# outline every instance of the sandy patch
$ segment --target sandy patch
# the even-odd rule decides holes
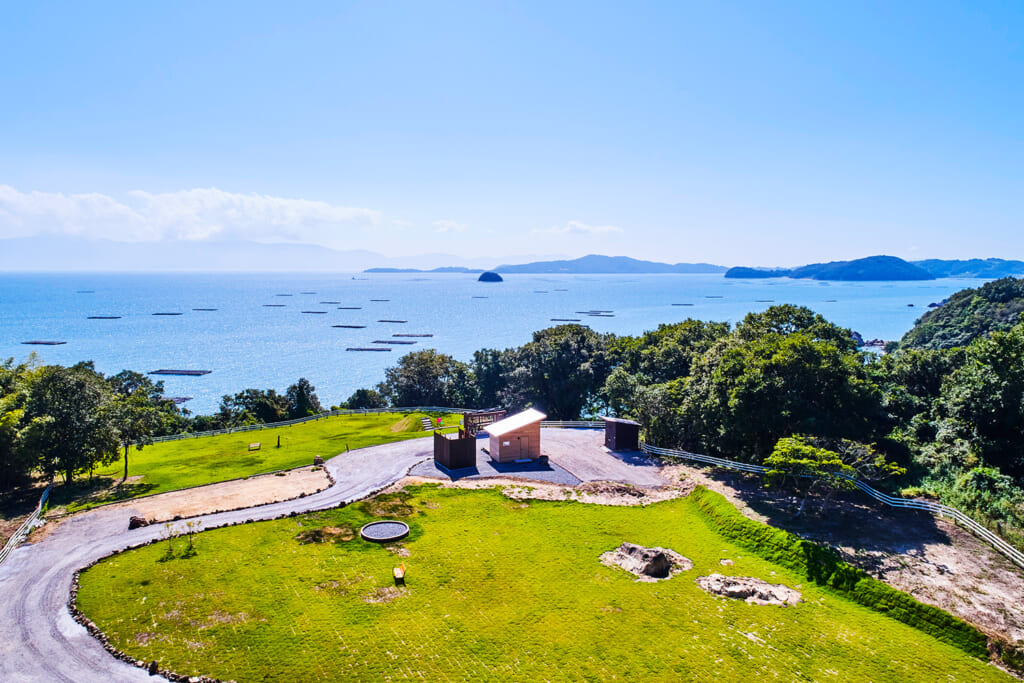
[[[159,522],[248,507],[295,498],[303,494],[312,494],[331,486],[325,470],[306,467],[288,471],[283,477],[276,474],[262,475],[245,479],[166,493],[108,506],[104,509],[123,510],[127,513],[140,516],[151,522]]]

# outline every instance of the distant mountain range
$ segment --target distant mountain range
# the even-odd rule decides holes
[[[505,274],[652,274],[679,273],[725,273],[728,267],[703,263],[684,263],[670,264],[640,260],[622,256],[613,257],[600,255],[589,255],[572,260],[561,260],[534,262],[522,264],[503,264],[489,270]],[[401,272],[446,272],[481,273],[483,269],[448,267],[429,270],[386,268],[372,268],[365,271],[374,273]]]
[[[570,260],[537,260],[536,255],[527,263],[492,266],[481,258],[469,259],[443,254],[427,254],[405,257],[390,257],[367,250],[340,251],[317,245],[291,243],[271,244],[243,241],[172,241],[131,243],[58,235],[44,235],[31,237],[0,239],[0,272],[52,271],[61,272],[140,272],[144,271],[199,272],[283,272],[294,271],[400,273],[437,273],[478,274],[488,269],[504,274],[647,274],[672,273],[723,274],[730,278],[757,278],[786,277],[828,280],[910,280],[952,277],[965,278],[995,278],[1024,275],[1024,261],[999,259],[943,260],[934,259],[910,262],[892,256],[875,256],[864,259],[812,264],[795,268],[734,268],[704,263],[664,263],[619,256],[590,255]]]

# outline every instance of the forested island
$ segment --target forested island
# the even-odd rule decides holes
[[[730,268],[725,274],[725,278],[753,278],[757,279],[777,277],[785,277],[797,279],[808,279],[842,281],[896,281],[937,279],[935,275],[918,266],[893,256],[874,256],[850,261],[841,261],[811,264],[791,269],[761,269],[745,267]]]

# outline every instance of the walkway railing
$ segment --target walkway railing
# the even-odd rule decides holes
[[[585,428],[589,429],[594,428],[604,428],[604,422],[598,421],[541,421],[541,427],[548,428]]]
[[[992,546],[1020,567],[1024,567],[1024,554],[1019,550],[959,510],[942,504],[919,500],[896,497],[880,492],[864,482],[849,476],[840,475],[854,484],[857,488],[876,500],[888,506],[926,511],[952,519]],[[653,455],[680,458],[752,473],[763,474],[767,472],[768,468],[758,465],[737,462],[679,450],[660,448],[645,443],[640,445],[643,452]]]
[[[0,565],[4,561],[13,550],[24,541],[39,518],[49,497],[53,484],[51,483],[45,489],[35,509],[18,529],[10,538],[2,550],[0,550]]]

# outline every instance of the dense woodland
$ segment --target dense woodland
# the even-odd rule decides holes
[[[531,341],[518,348],[478,350],[468,364],[430,349],[404,355],[376,387],[357,390],[341,407],[424,406],[538,408],[552,419],[572,419],[603,414],[636,418],[648,443],[771,466],[775,483],[824,493],[825,499],[843,486],[838,474],[854,474],[908,495],[929,495],[965,511],[1017,543],[1024,540],[1024,323],[1016,322],[1024,304],[1024,282],[1009,278],[956,294],[941,307],[928,313],[891,352],[881,356],[858,349],[853,333],[804,308],[786,304],[748,315],[737,325],[685,320],[634,337],[599,334],[582,325],[564,325],[535,332]],[[26,481],[32,472],[71,479],[97,465],[125,458],[160,434],[277,421],[322,411],[313,386],[303,378],[282,393],[251,389],[224,398],[214,415],[192,416],[162,398],[162,385],[129,370],[106,378],[87,363],[69,367],[0,363],[0,486],[4,492]],[[819,481],[795,475],[817,474]]]

